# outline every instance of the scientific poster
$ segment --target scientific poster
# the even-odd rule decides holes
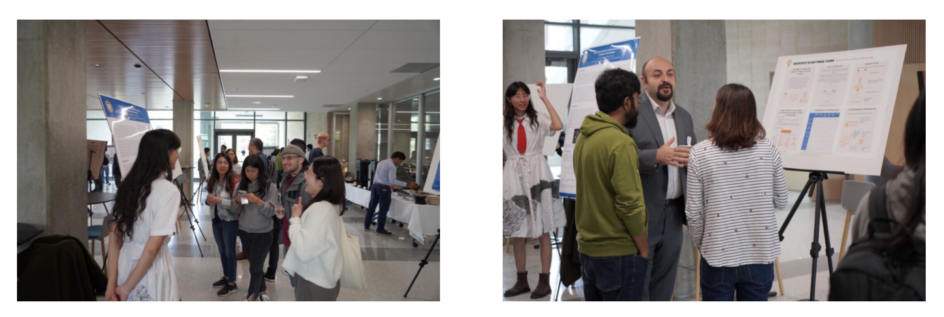
[[[850,174],[879,175],[882,163],[905,53],[906,45],[884,47],[807,55],[783,56],[778,59],[763,122],[768,138],[777,145],[783,160],[783,167],[804,170],[838,172]]]
[[[432,159],[430,163],[430,170],[428,171],[427,178],[425,182],[423,191],[432,193],[436,194],[440,194],[440,146],[442,138],[441,136],[437,141]]]
[[[621,68],[635,73],[636,59],[640,38],[637,38],[631,40],[593,47],[582,52],[574,84],[570,105],[570,110],[567,116],[565,143],[562,151],[560,197],[576,198],[576,183],[573,166],[573,152],[579,131],[585,117],[598,111],[594,84],[597,78],[603,71],[613,68]]]
[[[147,110],[141,107],[110,97],[100,94],[100,97],[109,127],[115,142],[115,149],[118,156],[118,162],[121,173],[126,178],[137,156],[138,149],[141,139],[145,133],[152,129],[148,115]],[[172,174],[172,179],[176,178],[183,173],[178,159]]]

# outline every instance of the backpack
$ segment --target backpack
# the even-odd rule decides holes
[[[883,185],[872,189],[868,203],[869,214],[859,216],[869,216],[870,220],[867,237],[854,242],[830,279],[830,290],[828,300],[833,301],[925,301],[926,277],[924,240],[911,236],[913,242],[910,247],[893,250],[887,245],[885,237],[892,232],[889,222],[898,222],[889,217],[886,208],[885,186]],[[885,234],[879,237],[875,234]]]

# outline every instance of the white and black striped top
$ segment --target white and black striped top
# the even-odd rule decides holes
[[[703,141],[694,146],[690,153],[689,160],[686,199],[686,214],[693,241],[707,262],[714,267],[733,267],[742,265],[771,263],[780,253],[777,222],[773,208],[782,209],[787,205],[787,189],[780,155],[776,147],[768,139],[759,139],[753,147],[736,151],[723,151],[710,140]]]

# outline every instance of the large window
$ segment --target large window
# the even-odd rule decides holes
[[[263,141],[265,153],[270,153],[272,149],[284,147],[289,141],[296,138],[303,139],[306,133],[306,114],[302,112],[287,112],[269,111],[263,112],[241,111],[194,111],[194,136],[200,136],[204,146],[211,148],[211,157],[219,151],[219,146],[213,142],[216,130],[254,130],[256,136]],[[113,146],[111,133],[102,110],[87,110],[87,138],[91,140],[107,140],[109,146]],[[173,131],[173,111],[155,110],[149,110],[148,115],[152,125],[156,129],[167,129]],[[197,166],[202,150],[197,142],[193,142],[193,166]],[[114,152],[110,149],[109,154]]]
[[[545,20],[545,36],[546,64],[545,73],[548,84],[573,83],[576,74],[576,70],[582,51],[590,47],[635,38],[635,20]]]
[[[432,91],[390,103],[378,104],[377,109],[378,114],[376,129],[378,137],[378,161],[389,158],[393,152],[403,152],[407,158],[398,168],[398,179],[405,181],[414,181],[423,186],[427,176],[436,144],[439,138],[440,126],[440,96],[439,91]]]

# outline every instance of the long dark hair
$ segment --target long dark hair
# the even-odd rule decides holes
[[[151,130],[144,134],[139,144],[136,159],[129,173],[122,181],[117,192],[112,214],[117,225],[116,229],[130,238],[133,237],[133,227],[141,212],[145,211],[147,199],[151,192],[151,185],[154,180],[161,178],[171,181],[172,169],[168,151],[180,149],[181,142],[177,135],[166,129]]]
[[[325,186],[303,207],[306,209],[314,203],[322,201],[326,201],[332,204],[341,206],[340,216],[346,211],[346,199],[345,186],[342,167],[338,160],[331,156],[322,156],[314,159],[308,168],[314,173],[316,179],[321,179]]]
[[[925,94],[923,91],[914,104],[907,118],[905,130],[904,151],[907,168],[915,172],[914,184],[914,190],[912,191],[906,216],[899,226],[891,226],[894,228],[888,242],[892,250],[913,250],[910,246],[912,234],[918,225],[923,222],[926,209],[925,155],[926,143],[926,122]]]
[[[223,159],[229,164],[229,168],[225,175],[223,175],[225,189],[232,194],[234,185],[231,181],[236,178],[236,174],[233,170],[233,165],[231,161],[228,156],[224,153],[220,153],[215,156],[213,160],[212,173],[210,178],[207,183],[207,187],[211,192],[221,176],[218,171],[216,167],[218,160]]]
[[[246,168],[251,166],[258,169],[256,183],[259,184],[258,189],[254,194],[258,197],[262,199],[266,196],[268,187],[268,176],[262,159],[257,155],[251,155],[246,158],[243,164],[240,179],[239,190],[247,190],[250,182],[245,172]]]
[[[716,94],[716,104],[709,122],[706,128],[717,146],[723,150],[732,151],[737,151],[744,148],[750,148],[756,143],[756,139],[765,137],[765,130],[757,118],[756,102],[753,94],[749,88],[739,84],[728,84],[721,87]]]
[[[514,106],[509,100],[511,98],[516,95],[519,89],[523,89],[526,94],[530,95],[530,91],[525,83],[518,81],[519,82],[514,82],[508,86],[505,93],[504,104],[504,128],[507,138],[511,141],[514,132],[513,129],[514,122],[516,119],[516,114]],[[533,102],[529,99],[527,108],[525,112],[530,121],[530,125],[533,130],[538,128],[537,113],[533,106]]]

